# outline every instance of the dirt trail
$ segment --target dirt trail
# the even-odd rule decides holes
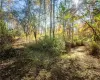
[[[87,53],[89,53],[86,47],[87,46],[78,46],[80,47],[72,48],[71,51],[70,50],[69,54],[62,55],[61,57],[65,59],[68,58],[78,58],[83,61],[86,61],[88,59],[90,62],[91,60],[98,63],[99,61],[99,59],[95,58],[92,56]]]
[[[24,48],[25,48],[25,44],[33,43],[35,41],[33,40],[28,40],[21,38],[15,39],[15,42],[12,44],[13,48],[17,49]]]
[[[85,46],[78,46],[80,47],[72,48],[70,52],[71,56],[75,56],[76,58],[76,56],[81,58],[85,58],[83,57],[87,56],[88,51]]]
[[[19,38],[16,40],[15,41],[12,45],[14,49],[15,47],[15,49],[18,48],[24,48],[24,45],[22,45],[26,43],[26,41],[24,40]]]

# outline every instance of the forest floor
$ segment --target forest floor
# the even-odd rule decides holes
[[[24,77],[26,73],[28,73],[30,66],[31,65],[27,65],[31,62],[26,60],[23,61],[22,57],[21,59],[19,53],[17,57],[13,57],[8,59],[2,60],[0,60],[0,80],[19,80],[23,77]],[[77,58],[79,58],[81,62],[96,63],[97,67],[95,70],[97,73],[100,73],[99,70],[100,72],[100,66],[98,65],[99,63],[99,59],[93,57],[89,55],[88,56],[88,51],[85,46],[80,46],[78,47],[70,49],[72,50],[68,53],[70,54],[64,54],[61,56],[61,60],[62,58],[63,60],[67,58],[74,58],[72,59]],[[17,42],[13,44],[14,46],[15,49],[16,47],[18,54],[19,52],[23,53],[24,51],[24,45],[22,45],[26,42],[18,40]]]
[[[88,53],[85,46],[77,46],[79,47],[72,48],[70,52],[69,51],[69,56],[72,57],[79,57],[83,58],[88,55],[86,54]],[[61,56],[64,57],[65,55],[65,59],[67,55],[68,57],[68,54]]]

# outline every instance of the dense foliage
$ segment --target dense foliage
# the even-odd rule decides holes
[[[10,33],[7,27],[6,26],[5,22],[2,20],[0,20],[0,51],[1,53],[5,51],[4,50],[11,48],[11,44],[13,39],[13,37]]]
[[[56,55],[62,52],[60,51],[64,49],[64,44],[60,39],[56,39],[50,38],[47,36],[44,37],[44,38],[40,40],[36,43],[29,45],[29,48],[36,51],[41,51],[39,52],[43,51],[41,52],[47,52],[51,54],[56,54]]]

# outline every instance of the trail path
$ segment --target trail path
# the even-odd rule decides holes
[[[77,46],[79,47],[71,48],[71,52],[70,50],[69,54],[62,55],[62,58],[70,57],[77,58],[75,57],[83,58],[87,56],[88,51],[85,46]]]
[[[14,49],[19,48],[24,48],[24,45],[22,45],[26,43],[26,41],[25,40],[18,38],[20,39],[18,39],[12,44],[13,48],[16,48]]]
[[[72,48],[70,52],[71,56],[75,56],[76,58],[76,56],[81,58],[85,58],[83,57],[87,56],[88,51],[85,46],[78,46],[80,47]]]
[[[92,57],[94,56],[89,55],[89,51],[88,53],[89,50],[87,50],[86,46],[78,46],[80,47],[72,48],[71,51],[70,50],[69,54],[62,55],[62,57],[61,55],[62,59],[71,58],[79,58],[81,61],[86,62],[84,61],[91,63],[99,63],[99,59]]]

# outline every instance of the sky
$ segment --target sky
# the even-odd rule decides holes
[[[13,5],[10,6],[12,6],[12,10],[13,9],[16,11],[20,11],[24,9],[25,5],[25,0],[13,0]],[[57,3],[56,10],[57,12],[57,8],[58,8],[61,1],[65,1],[63,0],[58,0],[56,1]],[[73,0],[73,1],[77,8],[79,0]],[[24,14],[20,13],[22,14],[18,14],[20,15],[20,18],[24,17]],[[49,21],[50,21],[48,17],[47,20],[48,18],[47,22],[49,25]],[[8,9],[4,8],[6,12],[6,10]],[[48,16],[48,15],[47,14],[47,16]]]
[[[73,0],[73,1],[77,8],[79,1],[80,0]]]

